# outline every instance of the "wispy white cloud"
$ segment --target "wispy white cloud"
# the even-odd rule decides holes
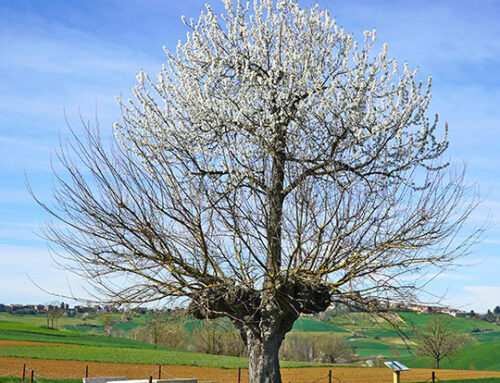
[[[500,286],[498,285],[491,286],[487,285],[476,285],[472,286],[463,286],[461,293],[456,292],[455,297],[449,300],[455,303],[455,306],[470,307],[474,307],[479,312],[485,313],[488,309],[493,310],[493,308],[500,304]]]

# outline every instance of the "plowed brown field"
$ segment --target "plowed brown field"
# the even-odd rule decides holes
[[[70,378],[80,378],[84,376],[86,366],[89,365],[89,376],[125,376],[129,379],[147,378],[151,375],[156,378],[158,373],[158,366],[152,365],[86,362],[12,358],[2,357],[0,361],[0,376],[7,375],[20,376],[25,362],[27,370],[35,370],[35,377]],[[206,381],[226,383],[237,383],[237,370],[184,366],[162,366],[162,377],[196,378],[200,381]],[[392,379],[392,372],[387,368],[360,368],[336,367],[332,369],[333,382],[358,383],[390,383]],[[300,383],[310,383],[314,381],[321,383],[328,383],[328,368],[295,368],[291,369],[282,369],[282,376],[283,382]],[[466,378],[500,377],[500,372],[479,371],[440,370],[435,375],[441,380],[446,380]],[[432,369],[413,369],[401,374],[402,382],[426,381],[430,378]],[[241,381],[246,383],[248,376],[246,370],[242,370]]]

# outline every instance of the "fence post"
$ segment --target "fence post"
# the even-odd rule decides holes
[[[241,381],[241,367],[239,367],[238,370],[238,378],[237,383],[240,383]]]
[[[85,374],[85,378],[88,378],[88,365],[86,365]]]
[[[432,371],[432,377],[431,375],[432,380],[432,383],[435,383],[435,371]]]
[[[161,378],[161,364],[159,364],[158,367],[158,380],[162,379]]]
[[[24,362],[23,367],[22,378],[22,382],[24,383],[25,379],[26,368],[26,364]]]
[[[34,370],[31,370],[30,383],[33,383],[34,379]]]
[[[328,383],[332,383],[332,371],[330,368],[328,375]]]
[[[149,383],[152,383],[152,376],[150,376],[149,379]]]

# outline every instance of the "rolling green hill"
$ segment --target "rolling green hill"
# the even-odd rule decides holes
[[[5,340],[14,340],[38,342],[59,343],[98,346],[109,346],[135,348],[153,349],[154,345],[125,338],[121,338],[107,337],[103,335],[88,334],[64,329],[48,329],[43,327],[25,323],[7,322],[0,322],[0,339]]]
[[[119,361],[140,363],[163,364],[169,363],[221,367],[246,367],[246,359],[200,354],[159,346],[158,350],[153,350],[155,345],[126,338],[104,337],[102,324],[94,318],[83,321],[82,317],[68,318],[61,318],[60,323],[65,328],[50,330],[44,327],[45,316],[23,316],[0,313],[0,339],[11,340],[19,340],[67,344],[67,346],[48,345],[38,346],[5,346],[0,348],[0,356],[8,356],[114,362],[118,360],[116,355],[120,355]],[[432,363],[428,360],[412,356],[406,345],[402,343],[397,331],[389,324],[372,318],[363,313],[350,313],[332,318],[329,324],[310,317],[299,318],[292,329],[305,335],[332,332],[344,338],[354,354],[362,358],[374,358],[397,359],[411,367],[432,367]],[[442,368],[463,369],[479,369],[500,370],[500,326],[475,319],[465,318],[452,318],[452,326],[458,332],[470,334],[476,339],[477,343],[458,352],[456,356],[442,362]],[[421,314],[410,312],[400,312],[400,326],[412,342],[413,334],[410,328],[414,326],[422,328],[436,314]],[[146,323],[148,317],[144,315],[127,322],[119,323],[113,328],[125,334]],[[199,320],[185,319],[184,324],[190,333],[202,324]],[[284,366],[294,366],[311,365],[306,363],[285,362]],[[230,321],[222,319],[221,324],[230,326]],[[83,347],[75,347],[70,345],[80,345]]]
[[[331,332],[348,333],[349,331],[337,326],[327,323],[322,322],[314,319],[306,318],[300,318],[294,323],[293,330],[305,332]]]
[[[461,350],[455,356],[450,359],[445,359],[441,364],[441,368],[446,369],[467,369],[500,371],[500,342],[495,343],[477,343],[471,346]],[[432,362],[426,359],[413,357],[404,357],[399,360],[404,364],[411,368],[432,368]]]
[[[453,318],[452,323],[452,327],[456,330],[462,332],[470,332],[474,329],[495,331],[493,330],[500,330],[499,326],[493,323],[486,322],[479,319],[471,318]],[[418,327],[423,327],[431,320],[434,315],[445,315],[443,314],[424,314],[412,312],[402,312],[398,314],[406,323],[406,324],[410,326],[413,324]]]

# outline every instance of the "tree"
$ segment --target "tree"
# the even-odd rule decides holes
[[[285,336],[301,313],[319,313],[335,302],[366,311],[377,311],[377,299],[414,300],[422,278],[403,278],[410,273],[445,269],[456,257],[467,253],[476,234],[457,236],[476,203],[474,191],[464,186],[463,171],[452,171],[441,159],[448,145],[445,132],[440,139],[438,120],[425,115],[431,97],[429,81],[425,86],[406,64],[401,68],[389,57],[386,44],[378,55],[371,54],[376,31],[366,32],[364,43],[359,44],[322,9],[301,9],[296,0],[257,0],[253,6],[225,0],[226,12],[219,18],[209,6],[197,21],[185,21],[189,32],[186,42],[179,44],[176,55],[166,50],[167,62],[155,80],[142,71],[138,74],[134,101],[121,102],[123,120],[115,125],[115,137],[103,142],[99,128],[83,125],[83,135],[75,131],[70,142],[63,142],[58,156],[63,171],[55,174],[54,205],[41,204],[56,220],[44,231],[69,269],[87,278],[96,290],[98,298],[121,304],[187,298],[190,312],[198,318],[228,317],[240,333],[249,354],[249,378],[251,382],[280,382],[278,351]]]
[[[494,311],[494,315],[495,313],[496,315],[500,314],[500,306],[497,305],[494,309],[493,313]]]
[[[63,308],[57,303],[53,303],[46,306],[46,312],[47,328],[51,329],[55,329],[57,327],[57,323],[59,319],[63,316],[64,312]]]
[[[320,313],[319,314],[317,319],[323,322],[329,323],[331,319],[335,317],[336,315],[336,311],[333,309],[328,309]]]
[[[200,352],[218,355],[240,356],[244,355],[244,346],[238,331],[230,323],[226,323],[213,320],[203,320],[200,325],[193,330],[192,340],[193,346],[195,351]]]
[[[351,359],[351,350],[343,337],[333,334],[317,334],[311,333],[290,332],[286,336],[280,351],[280,358],[284,360],[303,361],[307,362],[316,361],[326,363],[337,363],[342,360]]]
[[[313,336],[307,333],[302,333],[294,331],[287,333],[282,346],[280,349],[280,359],[285,360],[300,361],[304,361],[308,362],[314,360],[316,351]]]
[[[147,320],[146,327],[148,333],[149,333],[151,341],[154,344],[155,350],[160,342],[162,336],[165,331],[165,328],[167,323],[167,319],[164,313],[160,312],[154,312],[152,316]]]
[[[340,361],[348,359],[350,356],[351,351],[348,346],[345,339],[341,336],[329,333],[321,336],[318,336],[316,340],[317,344],[317,351],[319,354],[318,361],[326,363],[337,363]]]
[[[417,344],[415,348],[417,355],[430,358],[434,364],[434,368],[439,369],[441,361],[445,358],[453,356],[458,350],[466,346],[472,342],[472,338],[464,334],[457,333],[452,327],[452,318],[441,315],[433,315],[431,320],[425,325],[424,329],[414,329],[417,340]]]
[[[106,335],[109,337],[112,335],[112,329],[116,322],[118,321],[109,314],[105,314],[101,317],[101,321],[104,327]]]
[[[495,322],[496,318],[496,315],[488,309],[487,313],[485,315],[484,320],[488,322]]]

